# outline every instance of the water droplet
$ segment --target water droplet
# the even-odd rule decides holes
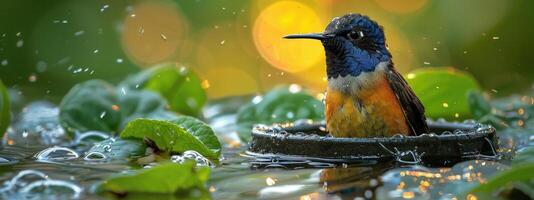
[[[84,34],[86,32],[83,30],[81,30],[76,32],[75,31],[74,36],[79,36]]]
[[[222,46],[225,42],[225,40],[222,40],[220,43]]]
[[[100,12],[104,12],[108,7],[109,9],[109,4],[108,6],[107,4],[103,6],[100,10]]]
[[[47,69],[47,63],[43,61],[38,61],[36,65],[36,71],[40,73],[45,72]]]
[[[302,87],[300,85],[296,84],[291,84],[289,87],[289,91],[292,93],[297,93],[301,91],[302,89]]]
[[[118,63],[123,63],[123,59],[121,58],[117,58],[116,61]]]
[[[258,104],[259,103],[263,100],[263,97],[259,95],[255,96],[252,100],[253,105],[254,104]]]
[[[3,66],[7,66],[8,65],[8,61],[9,60],[5,59],[1,61],[1,65]]]
[[[103,111],[100,115],[100,117],[101,119],[105,117],[106,113],[106,111]]]
[[[35,74],[31,74],[28,78],[28,81],[31,82],[36,82],[37,80],[37,76]]]
[[[497,36],[495,36],[491,38],[494,40],[499,40],[501,38]]]
[[[20,40],[18,40],[16,44],[16,48],[17,47],[19,48],[23,46],[24,42],[22,39]]]

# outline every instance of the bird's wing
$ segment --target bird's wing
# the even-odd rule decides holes
[[[424,107],[418,98],[414,93],[402,76],[393,66],[394,65],[390,63],[386,71],[386,75],[390,86],[394,92],[402,108],[405,117],[410,128],[412,132],[412,135],[416,135],[424,133],[428,133],[428,127],[425,120]]]

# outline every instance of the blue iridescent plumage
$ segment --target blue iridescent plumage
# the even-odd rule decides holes
[[[367,72],[374,71],[376,66],[381,62],[387,62],[391,60],[391,55],[387,49],[385,43],[385,38],[381,27],[375,22],[364,16],[357,14],[349,14],[335,19],[327,26],[324,35],[333,34],[343,37],[332,37],[321,41],[326,49],[327,67],[327,72],[328,78],[335,78],[339,76],[344,77],[348,75],[357,76],[363,72]],[[353,39],[346,35],[356,32],[365,33],[364,38],[362,34],[361,39]]]

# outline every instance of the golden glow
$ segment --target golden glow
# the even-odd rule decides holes
[[[183,43],[184,37],[187,31],[187,25],[180,13],[173,4],[169,4],[150,2],[145,2],[135,6],[132,12],[133,14],[127,15],[124,21],[122,36],[122,45],[124,50],[129,57],[140,65],[150,65],[169,60],[178,53],[177,51]]]
[[[325,26],[313,9],[302,3],[291,1],[279,1],[263,9],[255,21],[252,33],[254,42],[258,51],[264,59],[277,68],[289,72],[298,72],[313,66],[324,58],[324,53],[320,42],[311,40],[286,40],[282,38],[288,34],[316,32],[321,32]]]
[[[404,192],[402,193],[402,197],[405,199],[413,199],[415,196],[414,192],[410,192],[412,191],[408,192]]]
[[[400,14],[405,14],[413,12],[418,10],[425,6],[428,2],[428,0],[404,0],[400,1],[396,0],[375,0],[375,1],[379,6],[388,11]]]
[[[468,194],[466,198],[468,200],[477,200],[478,199],[475,195],[471,194]]]
[[[220,66],[218,67],[213,67],[208,70],[204,70],[198,75],[203,79],[209,80],[209,88],[206,89],[207,93],[210,98],[218,98],[228,96],[237,95],[235,96],[256,93],[258,90],[257,81],[252,77],[248,73],[237,68]]]

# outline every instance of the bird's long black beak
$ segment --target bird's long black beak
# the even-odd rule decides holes
[[[327,39],[333,37],[333,35],[326,34],[320,33],[311,33],[309,34],[292,34],[284,36],[285,39],[315,39],[320,40]]]

